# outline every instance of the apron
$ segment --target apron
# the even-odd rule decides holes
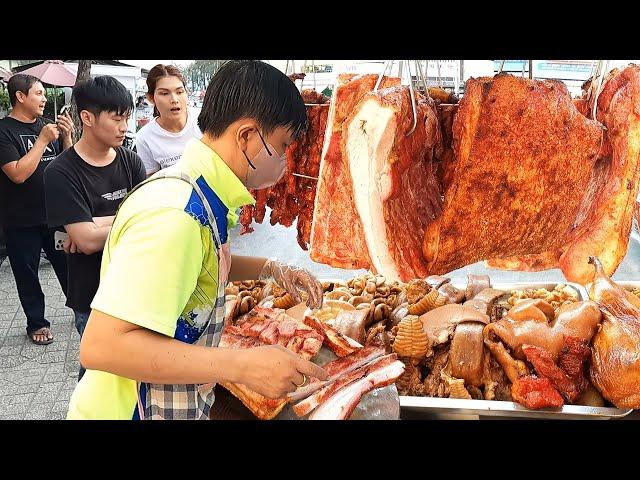
[[[215,400],[214,383],[195,385],[176,385],[143,383],[137,382],[137,412],[140,419],[189,419],[193,420],[204,419],[209,419],[210,410]],[[218,261],[218,284],[217,297],[210,302],[210,313],[205,327],[197,340],[194,344],[211,348],[218,346],[224,325],[225,307],[225,288],[231,264],[231,256],[228,242],[222,246],[215,217],[199,185],[190,178],[187,174],[182,172],[178,175],[161,172],[139,184],[126,195],[129,196],[144,184],[163,178],[172,178],[181,180],[189,183],[203,204],[207,214],[213,247]]]

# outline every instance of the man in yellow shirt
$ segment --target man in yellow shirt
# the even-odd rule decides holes
[[[223,328],[225,284],[229,280],[272,278],[299,301],[301,289],[308,294],[307,304],[314,309],[322,305],[322,286],[308,271],[264,258],[232,256],[229,251],[228,230],[238,222],[237,208],[255,201],[247,189],[267,188],[277,182],[285,172],[285,150],[307,126],[305,106],[295,85],[280,71],[261,61],[230,61],[219,70],[208,87],[198,122],[204,138],[189,142],[179,163],[154,175],[125,199],[114,221],[103,254],[100,284],[80,347],[80,362],[88,369],[72,395],[68,413],[69,419],[207,419],[214,400],[213,385],[219,382],[241,383],[270,398],[279,398],[306,382],[309,376],[326,379],[326,371],[281,346],[267,346],[240,350],[216,348]]]

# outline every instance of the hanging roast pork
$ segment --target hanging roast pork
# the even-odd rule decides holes
[[[565,247],[573,231],[602,141],[602,127],[596,122],[588,119],[576,109],[566,88],[560,81],[532,80],[501,74],[493,78],[469,79],[453,125],[455,165],[445,196],[443,212],[427,229],[423,249],[431,273],[444,273],[480,260],[554,252],[551,265],[543,265],[546,269],[556,265],[560,250]]]

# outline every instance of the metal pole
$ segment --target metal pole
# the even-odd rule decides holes
[[[533,61],[531,60],[529,60],[529,79],[533,79]]]
[[[57,86],[54,86],[54,120],[57,121]]]

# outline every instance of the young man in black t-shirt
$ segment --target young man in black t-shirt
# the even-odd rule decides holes
[[[67,275],[66,260],[63,252],[54,250],[54,231],[47,227],[43,176],[45,168],[62,150],[71,147],[73,126],[71,119],[65,115],[59,116],[57,124],[41,118],[47,101],[42,83],[35,77],[18,73],[10,78],[7,87],[12,107],[11,113],[0,121],[0,222],[5,230],[7,251],[22,307],[27,318],[27,335],[36,344],[47,344],[53,341],[49,322],[45,317],[45,299],[38,276],[41,249],[45,252],[66,295]]]
[[[52,162],[45,171],[45,187],[47,206],[47,216],[50,227],[62,225],[70,237],[64,248],[68,253],[69,283],[66,305],[74,310],[76,327],[81,338],[91,310],[90,305],[98,288],[103,247],[118,207],[127,193],[147,177],[143,163],[137,154],[121,146],[127,131],[127,123],[133,107],[133,99],[127,89],[113,77],[103,76],[78,83],[72,91],[83,126],[81,139]],[[85,373],[81,366],[79,378]]]

